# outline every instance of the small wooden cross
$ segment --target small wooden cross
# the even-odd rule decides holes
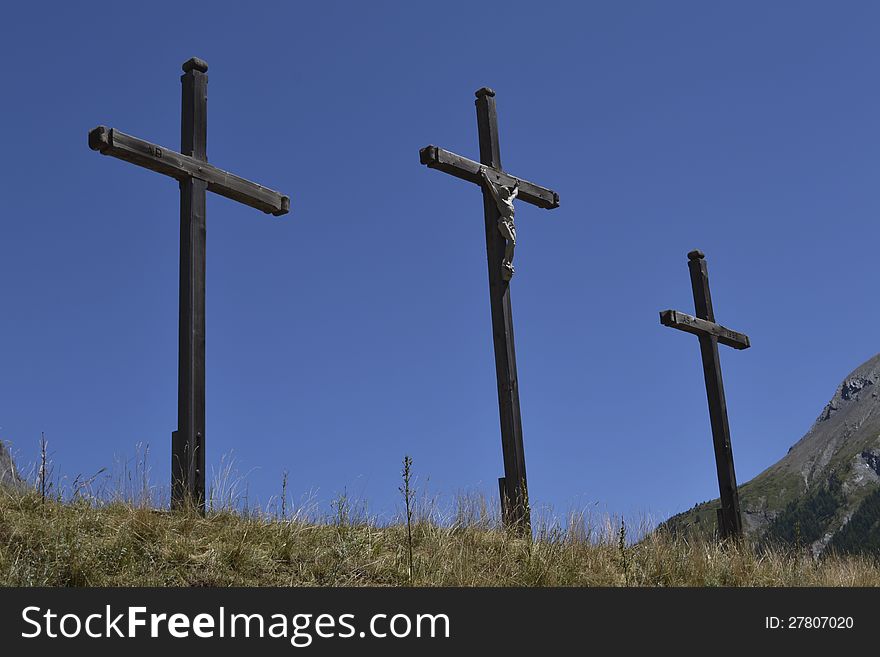
[[[207,128],[207,63],[197,57],[183,63],[182,89],[181,146],[180,153],[101,125],[88,133],[89,148],[177,179],[180,187],[180,248],[178,430],[172,433],[171,502],[173,509],[192,503],[203,513],[205,507],[205,321],[206,219],[206,189],[276,216],[289,212],[289,197],[208,164],[206,150]]]
[[[699,339],[709,408],[721,502],[721,508],[717,510],[719,534],[722,539],[730,537],[740,538],[743,531],[734,465],[726,403],[721,372],[718,343],[740,350],[750,348],[750,342],[747,335],[728,329],[716,323],[710,293],[706,260],[702,251],[695,250],[688,253],[690,274],[697,317],[673,310],[665,310],[660,313],[661,324],[697,335]]]
[[[557,192],[507,174],[501,167],[495,92],[487,87],[476,91],[476,102],[480,156],[479,163],[432,145],[420,149],[420,163],[480,186],[483,192],[490,300],[505,477],[499,479],[502,515],[506,524],[530,531],[530,524],[526,475],[509,284],[512,269],[504,257],[508,244],[499,227],[499,205],[489,183],[517,190],[517,198],[538,207],[552,209],[560,206]]]

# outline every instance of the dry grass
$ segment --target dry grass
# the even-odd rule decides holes
[[[353,520],[344,499],[333,517],[280,519],[266,514],[219,511],[201,517],[193,513],[156,511],[143,503],[78,498],[64,503],[53,497],[43,502],[40,493],[13,494],[0,491],[0,585],[23,586],[406,586],[410,580],[406,521],[381,524],[364,518]],[[417,515],[412,523],[413,585],[423,586],[880,586],[880,569],[872,558],[829,558],[818,561],[789,549],[758,551],[748,545],[723,545],[699,539],[686,540],[655,532],[633,545],[627,544],[619,523],[609,520],[594,525],[581,518],[570,519],[565,529],[551,524],[537,530],[533,542],[499,529],[482,500],[462,500],[455,515],[445,520]]]
[[[367,516],[364,507],[343,494],[331,503],[331,513],[320,513],[313,499],[292,512],[288,504],[287,477],[282,477],[281,494],[260,510],[249,505],[246,478],[239,476],[232,456],[223,457],[210,485],[207,515],[157,510],[167,503],[167,492],[150,485],[149,448],[139,443],[133,460],[119,459],[115,466],[69,482],[55,472],[42,440],[40,461],[32,467],[23,492],[0,488],[0,586],[742,586],[880,586],[880,563],[873,557],[827,557],[815,561],[805,550],[756,548],[750,544],[721,544],[703,537],[676,537],[645,522],[634,532],[619,519],[576,513],[563,520],[534,513],[534,540],[501,528],[494,505],[479,497],[460,497],[451,511],[441,512],[437,500],[416,492],[411,460],[405,459],[401,491],[404,513],[390,521]]]

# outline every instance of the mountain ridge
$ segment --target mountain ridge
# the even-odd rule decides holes
[[[880,384],[880,353],[858,366],[845,377],[808,431],[790,447],[785,456],[739,488],[744,530],[748,535],[760,541],[778,541],[808,546],[816,557],[829,548],[851,552],[868,551],[859,548],[873,546],[872,536],[880,533]],[[715,510],[719,504],[717,499],[696,506],[667,520],[664,524],[675,531],[696,530],[704,533],[715,531]],[[855,533],[855,525],[849,526],[855,518],[861,531]],[[876,545],[880,550],[880,535]],[[835,540],[840,535],[848,538]]]

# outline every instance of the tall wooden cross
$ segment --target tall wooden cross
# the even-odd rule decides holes
[[[171,502],[173,509],[191,503],[204,513],[205,499],[205,319],[206,225],[206,189],[276,216],[289,212],[289,197],[208,164],[206,150],[207,126],[207,63],[199,58],[192,58],[183,64],[182,88],[181,141],[180,153],[101,125],[89,132],[89,148],[177,179],[180,187],[180,239],[178,429],[172,433]]]
[[[550,210],[559,206],[559,198],[556,192],[510,175],[503,171],[501,164],[495,96],[495,92],[487,87],[476,91],[476,107],[479,141],[480,163],[431,145],[420,150],[421,163],[467,181],[480,185],[483,192],[490,300],[502,442],[504,477],[499,479],[502,514],[505,524],[530,529],[526,472],[523,443],[509,283],[512,267],[509,258],[509,240],[502,232],[501,215],[495,189],[519,190],[513,196],[536,206]]]
[[[742,525],[727,411],[718,348],[719,343],[740,350],[750,348],[749,337],[716,323],[710,294],[707,265],[703,252],[695,250],[688,253],[688,263],[696,312],[696,317],[674,310],[665,310],[660,313],[661,324],[697,335],[699,339],[705,383],[707,393],[721,503],[721,508],[716,511],[720,538],[742,537]]]

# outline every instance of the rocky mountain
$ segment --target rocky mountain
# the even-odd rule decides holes
[[[816,556],[826,551],[880,553],[880,353],[856,369],[845,378],[808,432],[790,448],[786,456],[753,479],[739,487],[744,526],[748,534],[763,542],[781,541],[810,547]],[[706,532],[715,531],[715,510],[720,504],[714,499],[669,519],[666,524],[675,531],[695,529]]]
[[[25,484],[16,470],[12,456],[5,444],[0,440],[0,487],[10,487],[19,488],[24,486]]]

